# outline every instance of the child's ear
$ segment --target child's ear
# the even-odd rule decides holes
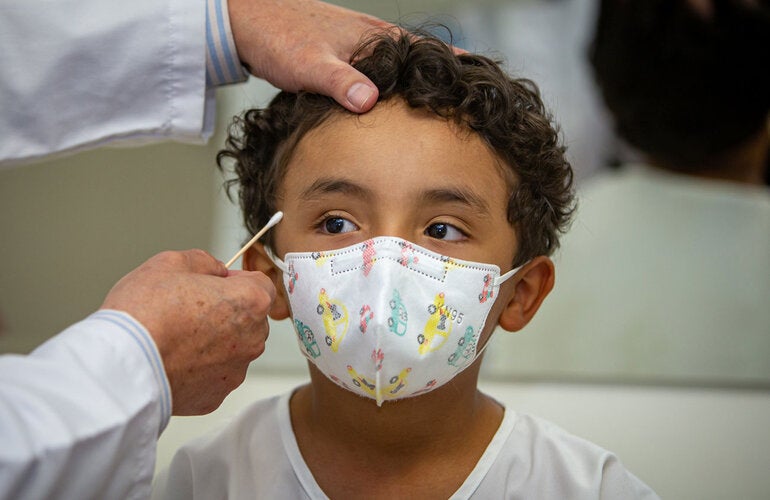
[[[277,320],[281,320],[289,317],[290,312],[282,277],[282,271],[276,267],[272,260],[268,257],[263,245],[260,243],[256,243],[247,250],[243,257],[243,269],[247,271],[258,271],[263,273],[271,279],[276,289],[276,297],[272,307],[269,313],[270,318]]]
[[[512,332],[520,330],[529,323],[554,285],[554,265],[550,258],[543,256],[538,256],[525,265],[517,274],[518,280],[515,284],[515,289],[512,296],[499,318],[499,325],[504,329]]]

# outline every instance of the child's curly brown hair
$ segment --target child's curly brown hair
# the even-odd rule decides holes
[[[379,101],[400,98],[411,107],[425,109],[480,135],[514,176],[508,206],[508,219],[519,238],[519,248],[513,265],[519,265],[539,255],[551,255],[558,246],[558,235],[566,230],[574,210],[573,174],[558,136],[558,131],[542,102],[536,85],[531,80],[511,78],[501,69],[499,63],[481,55],[457,54],[444,42],[428,33],[419,36],[401,30],[378,33],[363,43],[353,57],[354,67],[371,79],[379,89]],[[292,93],[280,92],[265,109],[252,109],[234,120],[224,149],[217,154],[217,162],[224,171],[227,160],[233,160],[237,178],[228,181],[228,188],[238,184],[240,203],[246,227],[252,234],[259,230],[276,210],[275,201],[278,186],[295,146],[308,131],[318,126],[334,113],[350,113],[329,97],[307,92]],[[271,244],[269,233],[265,244]]]

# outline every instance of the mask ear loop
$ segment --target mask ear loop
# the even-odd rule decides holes
[[[271,228],[277,224],[281,220],[283,216],[283,212],[279,211],[274,214],[263,228],[255,234],[253,238],[247,243],[230,259],[225,266],[228,268],[240,257],[263,235]]]
[[[497,277],[493,281],[493,286],[497,287],[520,271],[523,267],[529,263],[529,261]]]
[[[283,260],[276,256],[273,252],[271,248],[265,245],[264,249],[269,259],[283,272],[288,272],[288,268]]]
[[[497,291],[500,285],[512,277],[522,269],[526,265],[530,262],[528,260],[527,262],[497,277],[493,281],[493,285]],[[483,347],[475,353],[474,361],[480,357],[486,349],[491,343],[491,335],[490,335]],[[468,366],[471,364],[473,363],[469,363]]]

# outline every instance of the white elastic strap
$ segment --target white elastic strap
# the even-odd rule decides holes
[[[525,266],[528,262],[507,272],[501,275],[494,279],[493,284],[494,286],[498,286],[513,276]]]
[[[271,260],[280,270],[284,272],[288,272],[288,268],[283,260],[277,257],[269,246],[264,246],[264,251],[265,249],[266,254]]]
[[[474,357],[473,362],[467,364],[469,366],[478,359],[483,353],[491,343],[492,339],[492,337],[494,334],[494,328],[493,330],[487,338],[485,343],[483,347],[479,350],[476,352]]]

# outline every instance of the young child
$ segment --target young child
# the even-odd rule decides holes
[[[572,172],[533,82],[507,77],[495,62],[478,55],[456,54],[440,40],[389,33],[373,38],[359,50],[356,66],[380,87],[379,101],[371,112],[356,117],[323,95],[280,93],[265,110],[250,110],[237,123],[218,161],[234,160],[246,226],[255,233],[279,209],[285,216],[264,241],[245,254],[244,267],[266,273],[279,289],[270,317],[293,321],[300,349],[309,361],[310,383],[282,396],[255,403],[217,435],[192,442],[178,452],[168,472],[156,482],[156,497],[169,498],[617,498],[656,497],[646,486],[626,470],[614,455],[541,420],[516,413],[476,389],[482,354],[496,325],[517,332],[529,322],[554,284],[554,266],[549,258],[573,210]]]

